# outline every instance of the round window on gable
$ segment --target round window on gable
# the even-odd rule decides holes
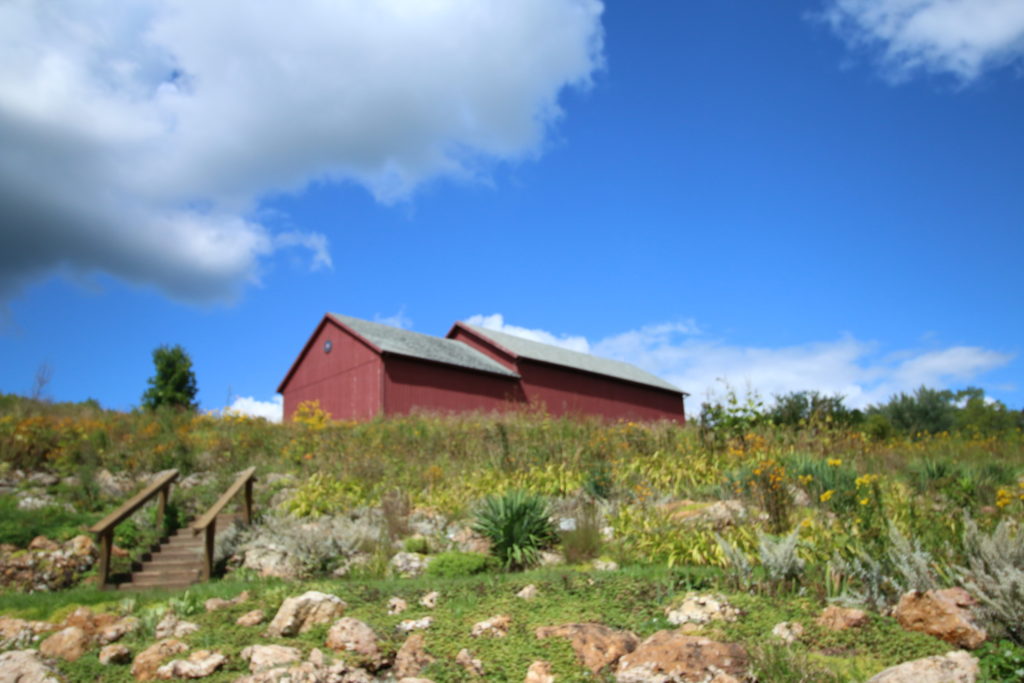
[[[324,343],[323,348],[325,353],[329,354],[331,351],[333,347],[332,341],[328,339]]]

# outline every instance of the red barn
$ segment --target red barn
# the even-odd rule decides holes
[[[541,404],[552,414],[592,414],[615,419],[684,421],[683,392],[674,386],[632,365],[575,352],[458,322],[444,339],[346,316],[328,313],[314,331],[277,390],[284,396],[284,415],[289,419],[302,401],[315,400],[336,419],[368,419],[378,415],[396,415],[418,410],[446,412],[508,410],[528,403]]]

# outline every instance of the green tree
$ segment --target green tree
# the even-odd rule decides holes
[[[197,406],[195,399],[197,392],[196,378],[192,368],[192,362],[186,351],[179,344],[172,347],[164,345],[154,350],[152,355],[156,374],[148,380],[150,386],[143,395],[142,402],[144,407],[151,410],[166,406],[181,409],[194,410]]]

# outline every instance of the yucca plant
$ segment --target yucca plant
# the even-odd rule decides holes
[[[488,496],[482,501],[472,528],[492,542],[492,552],[508,570],[518,570],[536,564],[541,550],[552,545],[557,537],[553,526],[550,521],[547,503],[542,497],[520,490],[513,490],[500,495]]]

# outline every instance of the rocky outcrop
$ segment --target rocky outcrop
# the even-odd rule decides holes
[[[137,681],[144,681],[154,679],[158,668],[167,660],[175,655],[180,654],[188,650],[188,646],[176,639],[168,639],[157,642],[144,650],[136,656],[132,664],[131,673]]]
[[[263,623],[265,619],[265,612],[261,609],[256,609],[242,615],[235,621],[236,625],[247,627],[252,627]]]
[[[498,615],[472,625],[471,636],[475,638],[487,636],[492,637],[506,637],[511,624],[511,618],[507,615]]]
[[[694,683],[711,679],[722,674],[741,678],[746,672],[748,660],[745,650],[739,645],[714,641],[707,638],[686,635],[677,631],[659,631],[640,643],[635,650],[621,658],[616,673],[616,680],[620,683],[639,683],[643,682],[676,680]]]
[[[537,587],[533,584],[529,584],[516,593],[516,597],[525,600],[531,600],[536,597],[538,591]]]
[[[303,653],[297,648],[278,645],[252,645],[242,650],[241,655],[242,659],[248,662],[250,672],[255,673],[280,667],[301,661]]]
[[[555,626],[538,628],[535,632],[537,638],[559,637],[568,639],[581,663],[595,675],[601,670],[616,663],[623,656],[634,651],[639,643],[637,636],[631,632],[616,630],[600,624],[590,623],[574,623]]]
[[[199,630],[199,626],[195,623],[179,619],[174,613],[168,612],[156,626],[154,634],[157,639],[176,638],[183,638]]]
[[[976,683],[979,675],[979,661],[965,651],[956,651],[939,656],[934,656],[911,661],[887,669],[869,679],[867,683]]]
[[[87,650],[93,640],[87,632],[78,626],[70,626],[51,635],[40,644],[39,652],[45,657],[58,658],[73,662],[80,658]]]
[[[468,649],[462,648],[457,654],[455,659],[456,663],[464,669],[469,674],[475,676],[482,676],[484,673],[484,668],[481,660],[473,657]]]
[[[155,678],[164,680],[173,679],[195,679],[204,678],[211,675],[225,664],[227,659],[223,654],[204,650],[200,650],[191,654],[187,660],[174,660],[158,668],[155,673]]]
[[[968,649],[975,649],[985,642],[987,636],[986,631],[975,624],[969,609],[976,602],[963,588],[951,588],[946,590],[910,591],[902,596],[892,614],[906,630],[922,632],[939,638],[955,646]]]
[[[28,549],[21,550],[9,545],[0,546],[0,585],[22,592],[53,591],[71,587],[80,581],[83,574],[93,567],[98,556],[98,550],[91,538],[82,534],[60,545],[41,537],[34,540]]]
[[[131,661],[131,651],[125,646],[121,644],[115,643],[103,647],[100,651],[98,657],[99,662],[103,665],[124,664]]]
[[[858,628],[866,625],[869,621],[869,617],[867,613],[862,610],[831,605],[825,608],[816,621],[817,624],[833,631],[841,631],[853,628]]]
[[[734,500],[704,501],[681,500],[668,503],[661,506],[662,512],[671,520],[685,524],[705,524],[720,528],[729,526],[746,517],[746,511],[741,501]]]
[[[523,683],[554,683],[555,679],[552,673],[550,663],[542,660],[537,660],[532,663],[528,669]]]
[[[428,654],[425,649],[425,643],[423,634],[418,633],[409,636],[397,653],[391,674],[400,678],[417,676],[425,667],[434,662],[435,658]]]
[[[672,625],[680,625],[689,623],[701,625],[718,620],[731,622],[736,620],[739,615],[739,611],[728,603],[723,596],[713,595],[688,594],[679,606],[666,608],[666,618]]]
[[[358,655],[362,662],[372,666],[379,666],[381,662],[381,655],[378,645],[377,635],[369,625],[357,619],[346,617],[334,623],[328,632],[325,643],[326,647],[336,652],[350,652]]]
[[[0,615],[0,649],[17,648],[22,648],[39,640],[41,634],[56,630],[58,626],[49,622],[37,621],[29,621]]]
[[[207,612],[217,611],[235,606],[244,602],[248,601],[250,596],[248,591],[244,591],[233,599],[211,598],[205,601],[204,606]]]
[[[16,650],[0,654],[0,670],[3,676],[3,680],[19,683],[61,683],[61,679],[55,671],[40,657],[38,652],[34,650]]]
[[[316,591],[309,591],[299,596],[290,598],[285,600],[267,629],[267,637],[292,636],[306,632],[315,625],[329,623],[342,616],[347,607],[346,603],[336,596]]]
[[[389,564],[389,570],[395,575],[405,578],[411,578],[419,576],[423,574],[429,564],[431,557],[417,553],[403,552],[399,552],[390,559]]]
[[[790,645],[799,640],[804,635],[804,628],[802,624],[798,622],[780,622],[774,626],[771,632],[773,636],[786,645]]]

